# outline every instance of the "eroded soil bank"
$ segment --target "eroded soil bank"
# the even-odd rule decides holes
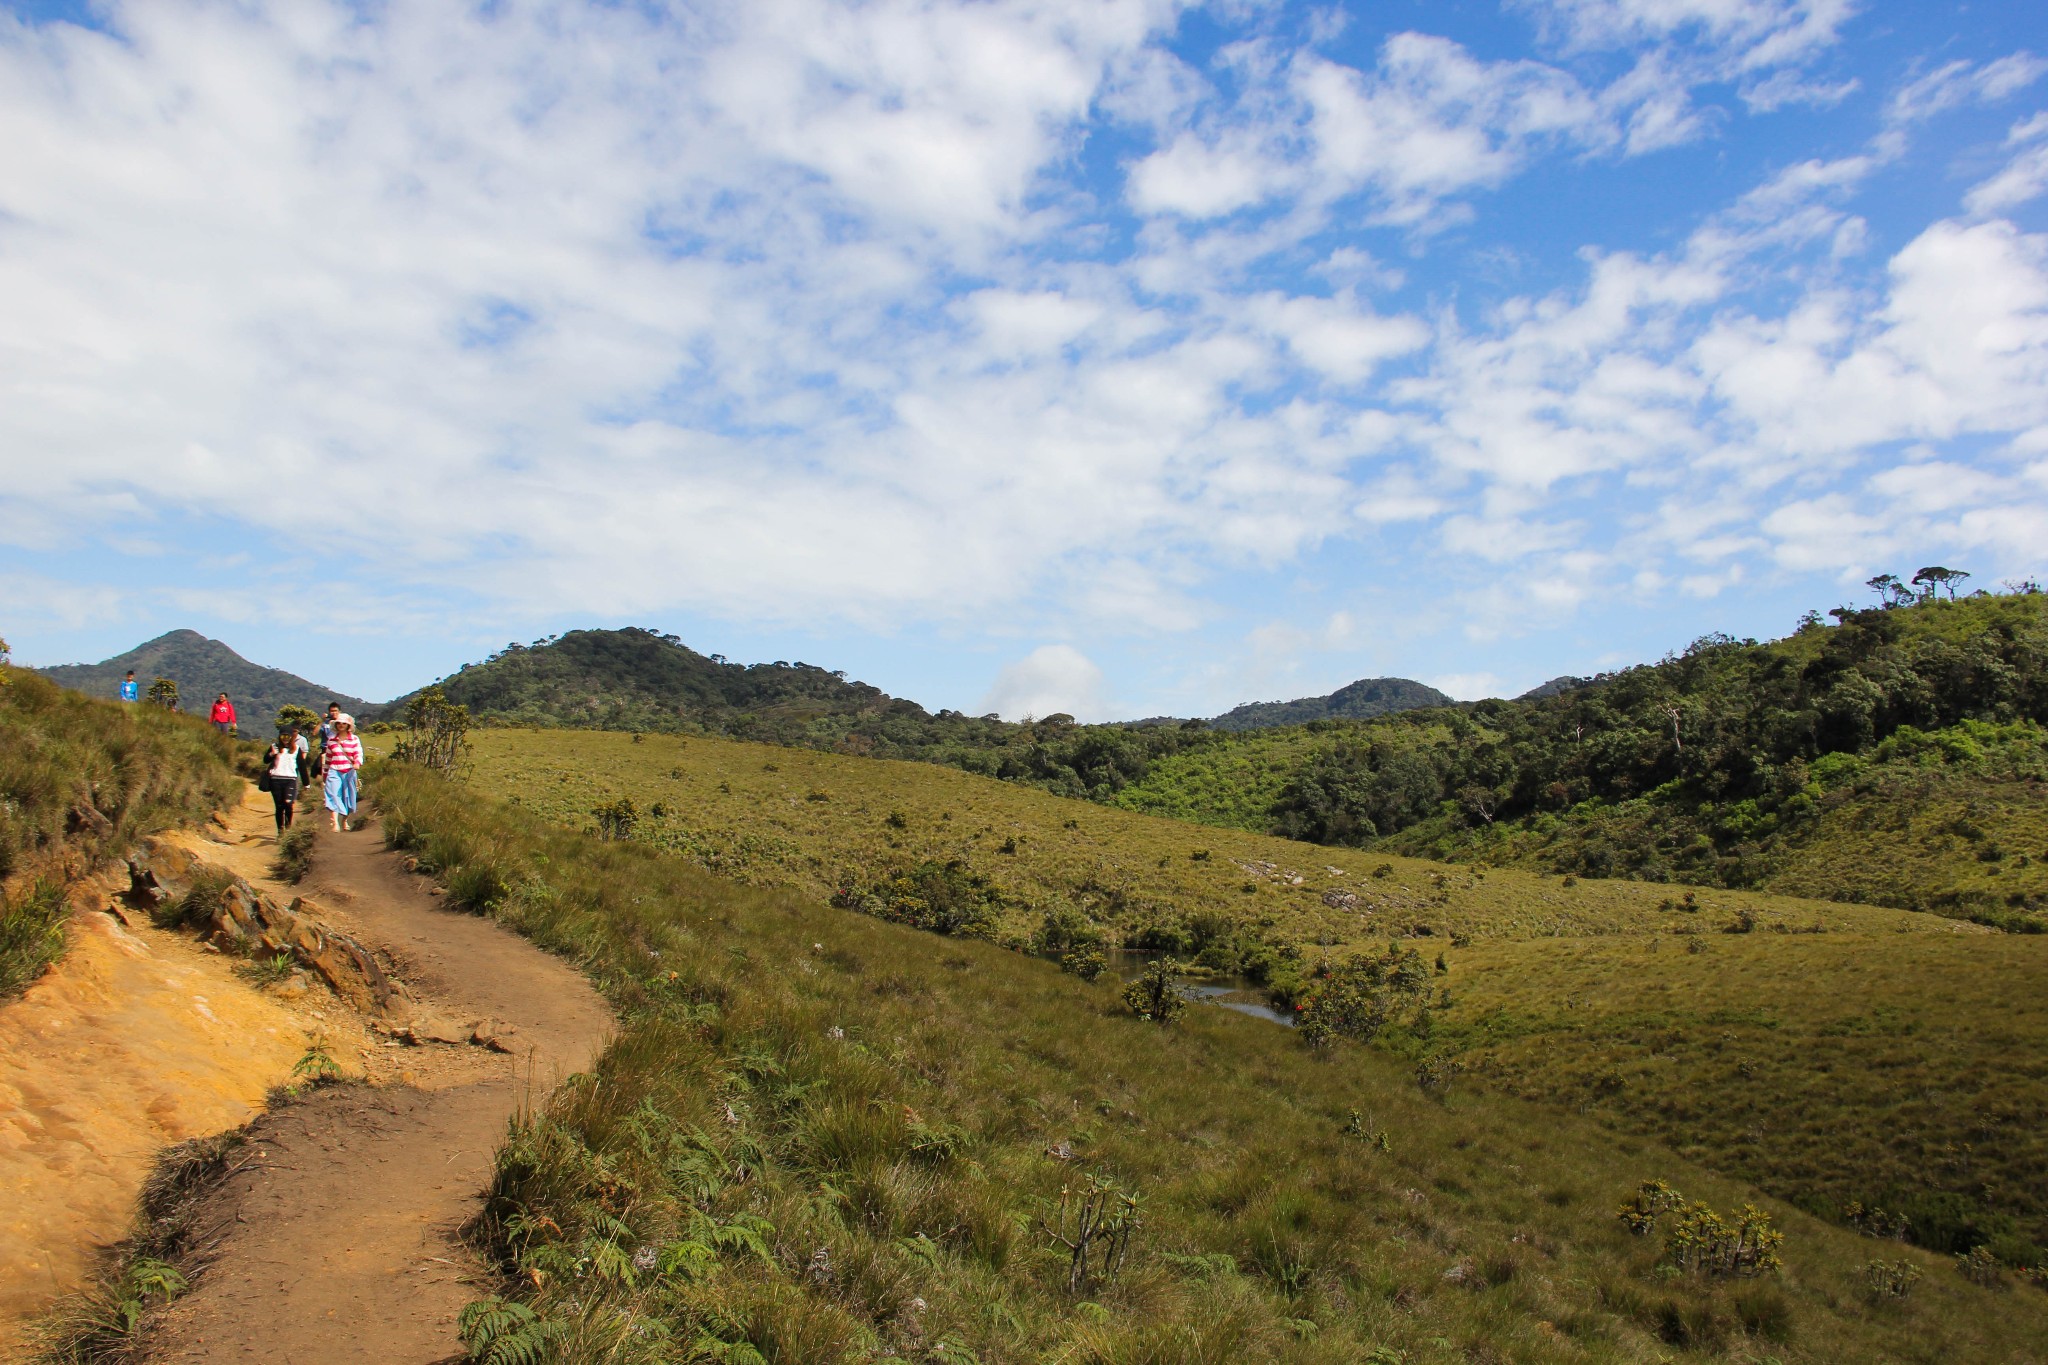
[[[425,879],[406,873],[373,828],[340,835],[321,829],[311,875],[298,887],[275,882],[269,801],[253,791],[211,824],[168,840],[282,905],[295,899],[323,925],[372,950],[408,993],[411,1027],[360,1014],[307,971],[258,987],[224,954],[184,933],[159,930],[124,900],[125,871],[77,884],[71,949],[55,969],[0,1012],[0,1360],[23,1354],[28,1323],[60,1294],[85,1282],[104,1249],[129,1234],[138,1190],[162,1147],[248,1125],[247,1161],[201,1207],[206,1252],[195,1289],[161,1317],[150,1337],[151,1359],[435,1362],[457,1351],[456,1315],[483,1286],[482,1270],[455,1238],[483,1187],[508,1118],[596,1057],[612,1017],[581,973],[486,920],[443,909]],[[317,1042],[350,1080],[265,1114],[266,1097]],[[490,1021],[490,1047],[471,1043],[472,1024]]]
[[[234,975],[231,962],[182,935],[154,929],[138,914],[113,910],[126,877],[96,877],[74,886],[70,950],[54,969],[0,1011],[0,1357],[19,1350],[22,1325],[60,1293],[82,1284],[101,1249],[127,1234],[137,1192],[161,1147],[242,1126],[262,1109],[268,1089],[288,1080],[311,1035],[322,1027],[315,1000],[293,1002],[267,995]]]

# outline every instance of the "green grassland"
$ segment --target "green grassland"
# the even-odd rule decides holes
[[[1193,950],[1246,936],[1337,950],[1371,947],[1421,926],[1442,942],[1468,935],[1513,939],[1668,931],[1695,922],[1664,906],[1672,890],[1616,880],[1576,880],[1441,864],[1184,823],[1085,803],[932,765],[869,759],[706,737],[633,736],[613,732],[498,729],[474,733],[473,781],[553,819],[591,829],[600,803],[632,799],[639,816],[633,836],[744,882],[790,887],[824,898],[879,871],[928,861],[961,861],[998,892],[993,938],[1022,946],[1049,909],[1070,902],[1128,946],[1170,943]],[[1873,922],[1868,909],[1741,893],[1705,893],[1707,912],[1752,906],[1772,924],[1845,930]],[[1878,911],[1884,925],[1920,921]]]
[[[198,720],[150,708],[91,700],[29,672],[6,665],[6,645],[0,641],[0,1001],[24,989],[64,952],[69,906],[64,883],[154,831],[202,817],[219,806],[237,787],[231,745]]]
[[[506,1358],[610,1361],[1228,1363],[1748,1361],[2040,1361],[2048,1334],[2048,1296],[2016,1285],[1999,1294],[1968,1283],[1943,1256],[1860,1236],[1761,1198],[1786,1232],[1781,1273],[1725,1280],[1660,1264],[1663,1235],[1631,1236],[1614,1212],[1642,1179],[1661,1178],[1726,1212],[1759,1195],[1654,1143],[1606,1132],[1590,1118],[1465,1086],[1429,1099],[1405,1059],[1348,1044],[1313,1054],[1287,1031],[1220,1010],[1196,1010],[1164,1029],[1119,1007],[1114,979],[1089,984],[1029,956],[829,908],[819,896],[717,875],[643,840],[602,841],[557,822],[582,801],[637,792],[688,811],[708,843],[695,854],[759,883],[830,876],[801,866],[830,809],[912,819],[901,842],[945,841],[914,822],[988,828],[971,853],[998,835],[1052,846],[1054,833],[1093,835],[1061,855],[1082,863],[1141,859],[1127,831],[1152,830],[1144,854],[1211,836],[914,765],[889,768],[696,739],[634,745],[624,736],[487,735],[478,786],[520,794],[525,810],[390,763],[371,779],[386,833],[465,904],[586,965],[621,1010],[622,1030],[590,1075],[574,1078],[509,1135],[477,1234],[520,1305],[485,1304],[468,1321],[479,1358],[494,1337]],[[1073,1282],[1060,1201],[1094,1177],[1136,1197],[1138,1217],[1120,1273]],[[1519,944],[1573,954],[1571,970],[1601,976],[1585,945],[1629,945],[1618,903],[1595,912],[1608,932],[1571,940],[1505,938],[1473,955]],[[1905,1299],[1873,1296],[1866,1266],[1902,1260],[1924,1276]],[[1899,944],[1992,942],[2013,953],[2034,941],[1916,930]],[[1873,959],[1889,938],[1842,928]],[[1453,989],[1475,989],[1488,974],[1456,967]],[[1245,901],[1284,899],[1269,880]],[[1654,962],[1686,956],[1674,938]]]
[[[2034,1263],[2048,1223],[2048,937],[2005,935],[1928,914],[1745,892],[1677,892],[1671,887],[1439,864],[1178,822],[1081,802],[930,765],[879,761],[706,738],[495,730],[477,736],[475,783],[571,828],[593,828],[596,807],[630,798],[641,815],[631,837],[737,881],[799,892],[812,903],[922,867],[951,865],[984,895],[983,915],[964,930],[1015,948],[1046,947],[1044,927],[1080,916],[1115,944],[1162,947],[1213,971],[1248,975],[1286,1002],[1311,986],[1316,964],[1382,948],[1391,935],[1444,958],[1454,1007],[1429,1014],[1429,1034],[1390,1029],[1383,1047],[1410,1060],[1449,1048],[1477,1085],[1587,1115],[1614,1131],[1660,1142],[1829,1217],[1860,1203],[1906,1212],[1923,1242],[1950,1250],[1990,1242],[2012,1261]]]

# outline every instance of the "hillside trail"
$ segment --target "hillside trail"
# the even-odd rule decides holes
[[[152,1338],[149,1361],[262,1361],[280,1365],[418,1365],[463,1358],[455,1324],[462,1306],[486,1290],[484,1270],[457,1234],[476,1209],[509,1119],[594,1060],[614,1021],[600,996],[577,970],[489,920],[443,908],[424,878],[408,873],[374,827],[338,834],[329,830],[316,790],[301,818],[320,825],[311,874],[297,887],[279,887],[268,878],[269,840],[209,851],[210,856],[284,899],[299,894],[318,904],[322,919],[390,958],[429,1019],[497,1021],[507,1053],[464,1045],[403,1047],[400,1086],[329,1086],[258,1120],[249,1130],[248,1161],[206,1200],[200,1219],[208,1260],[194,1290],[169,1308]],[[252,790],[230,822],[269,833],[269,801]]]

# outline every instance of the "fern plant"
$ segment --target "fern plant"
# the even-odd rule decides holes
[[[564,1324],[540,1317],[529,1305],[494,1296],[468,1304],[460,1313],[458,1331],[473,1365],[538,1365],[549,1356],[550,1348],[565,1336]]]

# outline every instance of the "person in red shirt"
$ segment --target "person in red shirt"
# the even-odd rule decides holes
[[[231,736],[235,735],[237,727],[237,718],[235,710],[227,694],[222,691],[211,708],[210,720],[218,732]]]

